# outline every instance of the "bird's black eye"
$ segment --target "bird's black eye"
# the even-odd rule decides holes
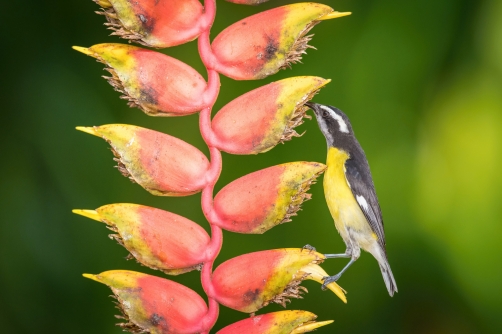
[[[327,111],[323,111],[322,116],[324,118],[328,118],[329,117],[329,113]]]

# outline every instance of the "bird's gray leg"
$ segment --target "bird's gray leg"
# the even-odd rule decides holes
[[[327,259],[334,258],[350,258],[351,256],[352,255],[345,253],[341,253],[343,254],[324,254],[324,255]]]
[[[327,259],[334,258],[351,258],[352,256],[352,248],[350,244],[347,244],[347,247],[345,253],[339,254],[324,254]]]
[[[332,276],[328,276],[323,278],[323,283],[322,288],[324,291],[327,287],[327,285],[333,282],[336,282],[349,267],[359,258],[360,254],[360,250],[358,251],[352,252],[351,260],[349,262],[338,274]],[[340,255],[338,254],[331,254],[334,255]]]

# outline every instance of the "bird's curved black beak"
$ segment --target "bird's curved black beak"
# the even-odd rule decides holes
[[[319,104],[312,102],[308,101],[310,102],[306,102],[305,105],[309,107],[314,113],[317,117],[318,116],[320,111]]]

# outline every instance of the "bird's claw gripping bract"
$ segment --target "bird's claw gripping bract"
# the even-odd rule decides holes
[[[112,34],[149,47],[168,47],[182,44],[197,38],[200,56],[208,72],[207,81],[192,67],[165,54],[132,45],[109,43],[73,48],[104,63],[111,76],[105,77],[132,107],[137,107],[150,116],[182,116],[199,113],[201,134],[209,148],[210,160],[197,148],[177,138],[155,131],[131,125],[113,124],[76,129],[102,138],[110,144],[120,172],[154,195],[169,196],[187,196],[202,191],[202,209],[211,227],[211,236],[198,224],[176,214],[147,206],[126,203],[105,205],[95,210],[73,210],[77,214],[105,223],[114,233],[110,236],[122,244],[139,263],[174,276],[195,269],[201,269],[201,281],[208,298],[207,304],[197,293],[177,282],[133,271],[117,270],[84,276],[109,286],[117,299],[125,321],[119,325],[125,330],[137,333],[209,333],[217,320],[219,303],[243,312],[252,313],[271,303],[285,305],[292,298],[299,298],[307,290],[299,284],[307,279],[322,283],[327,274],[319,265],[326,257],[312,249],[277,249],[241,255],[223,263],[212,273],[213,265],[222,245],[222,229],[240,233],[262,233],[281,223],[290,221],[310,195],[306,192],[327,166],[316,162],[295,162],[269,167],[244,176],[223,187],[213,199],[214,187],[221,171],[221,151],[233,154],[256,154],[266,152],[278,144],[299,136],[295,129],[305,119],[306,103],[331,80],[311,76],[295,77],[276,81],[236,98],[225,106],[211,120],[211,110],[219,92],[219,72],[235,80],[253,80],[263,78],[300,61],[312,36],[306,34],[320,21],[347,15],[322,4],[302,3],[278,7],[244,19],[223,30],[211,43],[209,37],[216,12],[215,0],[204,0],[204,6],[197,0],[93,0],[102,8],[98,13],[105,16]],[[221,329],[218,334],[300,334],[330,324],[332,320],[315,322],[316,316],[310,312],[295,310],[269,313],[251,317]],[[345,291],[334,282],[326,286],[346,303]],[[228,0],[239,4],[258,4],[266,0]]]

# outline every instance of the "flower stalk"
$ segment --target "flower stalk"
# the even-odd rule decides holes
[[[214,262],[221,249],[223,241],[223,236],[222,229],[215,224],[216,216],[213,205],[213,195],[214,187],[220,175],[222,167],[222,159],[221,152],[214,146],[215,138],[211,125],[211,116],[212,108],[218,97],[220,85],[220,80],[218,72],[214,69],[213,56],[210,44],[210,30],[215,18],[216,12],[216,5],[215,0],[204,0],[206,24],[198,40],[198,48],[200,56],[207,71],[208,81],[207,107],[202,110],[199,115],[200,119],[199,124],[200,131],[210,151],[210,169],[207,179],[207,184],[202,191],[201,202],[202,209],[205,216],[211,227],[211,241],[206,251],[206,259],[203,264],[203,268],[201,272],[201,280],[202,286],[208,297],[209,310],[202,320],[204,331],[203,333],[208,333],[216,322],[219,314],[219,304],[217,300],[212,280],[212,271]]]
[[[246,254],[226,261],[213,271],[214,262],[223,245],[222,229],[245,234],[262,233],[277,225],[291,220],[310,196],[307,191],[327,166],[314,162],[293,162],[270,167],[244,176],[230,183],[214,196],[214,188],[222,170],[222,151],[234,154],[256,154],[266,152],[278,144],[300,136],[294,129],[307,117],[305,104],[331,80],[317,77],[296,77],[277,81],[240,96],[219,111],[212,120],[211,113],[220,91],[220,73],[236,80],[253,80],[263,78],[300,61],[312,36],[306,34],[320,21],[348,15],[321,4],[307,3],[284,6],[249,17],[228,27],[210,43],[210,32],[216,13],[216,0],[204,0],[204,7],[196,0],[94,0],[101,8],[112,34],[149,47],[165,47],[177,45],[198,38],[198,52],[207,72],[207,81],[187,64],[158,52],[129,45],[109,43],[74,49],[105,63],[111,76],[106,78],[132,107],[137,107],[150,116],[180,116],[199,113],[199,130],[210,152],[209,159],[196,148],[185,142],[169,135],[131,125],[113,124],[91,127],[76,127],[80,131],[100,137],[111,145],[120,172],[152,194],[159,196],[187,196],[201,191],[201,208],[211,228],[210,235],[196,223],[170,212],[135,204],[111,204],[92,210],[73,210],[77,214],[105,223],[114,233],[110,236],[128,250],[139,263],[170,275],[176,275],[193,270],[201,270],[201,283],[208,300],[207,305],[198,294],[180,284],[165,279],[131,271],[115,270],[83,276],[110,286],[124,315],[123,329],[134,332],[169,333],[209,333],[217,321],[220,304],[250,314],[272,303],[284,305],[308,291],[299,284],[308,279],[321,283],[327,274],[319,265],[326,257],[314,251],[299,249],[279,249]],[[286,311],[266,314],[241,321],[223,329],[218,333],[306,333],[333,321],[314,322],[316,315],[305,311]],[[346,303],[345,291],[334,282],[326,286]],[[230,0],[242,4],[258,4],[266,0]],[[240,43],[248,35],[250,43]]]

